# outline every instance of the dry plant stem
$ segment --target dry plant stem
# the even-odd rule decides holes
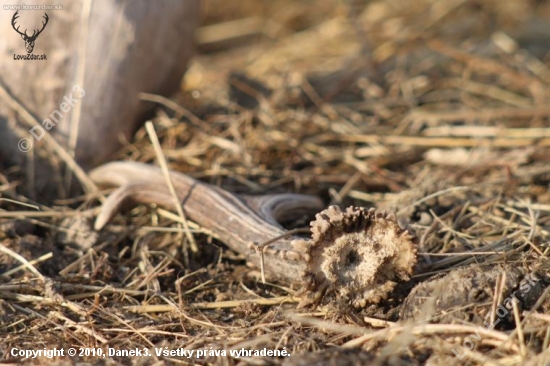
[[[93,183],[88,177],[81,167],[79,166],[71,155],[49,134],[45,134],[44,139],[75,174],[84,188],[88,191],[97,191],[97,187]],[[40,126],[40,124],[32,114],[23,107],[5,88],[1,80],[0,81],[0,100],[4,101],[9,106],[20,115],[22,119],[28,126],[33,127]]]
[[[166,160],[162,152],[161,146],[153,125],[152,121],[146,121],[145,127],[150,139],[157,156],[159,163],[170,193],[174,201],[174,205],[181,219],[186,236],[190,245],[190,250],[194,253],[198,252],[198,248],[195,241],[194,237],[190,231],[186,218],[178,199],[177,194],[169,176],[170,175]],[[184,262],[188,267],[189,263],[188,254],[186,243],[184,243]]]
[[[283,218],[296,217],[308,211],[318,212],[323,208],[323,203],[316,197],[294,194],[268,195],[255,197],[245,196],[236,196],[214,186],[197,181],[185,175],[171,171],[171,178],[179,199],[187,217],[212,231],[233,250],[248,255],[248,259],[255,265],[260,267],[260,255],[254,250],[256,245],[287,233],[277,222]],[[95,229],[99,230],[124,206],[132,202],[136,203],[155,204],[173,210],[175,204],[159,168],[149,165],[132,162],[116,162],[101,166],[90,173],[92,180],[98,184],[121,186],[111,194],[104,204],[95,224]],[[291,243],[296,236],[279,240],[265,249],[265,269],[267,273],[291,282],[297,279],[305,268],[303,254],[294,250]]]
[[[329,293],[347,300],[355,307],[363,307],[370,303],[376,303],[386,298],[400,280],[409,280],[416,262],[416,246],[413,238],[407,231],[400,228],[394,216],[376,212],[372,209],[349,207],[344,211],[334,205],[320,212],[323,207],[321,200],[311,196],[295,194],[284,194],[256,196],[234,195],[219,188],[198,181],[179,173],[171,172],[170,177],[179,200],[186,216],[213,232],[218,238],[232,249],[247,256],[248,260],[262,269],[262,280],[264,273],[291,283],[299,283],[302,287],[299,293],[302,297],[299,307],[315,306]],[[135,162],[117,162],[98,167],[89,174],[95,183],[120,186],[104,203],[95,223],[95,229],[99,230],[124,206],[130,203],[156,204],[172,210],[177,203],[170,193],[160,168]],[[279,222],[298,218],[308,212],[319,212],[311,225],[312,238],[308,240],[294,236],[280,226]]]

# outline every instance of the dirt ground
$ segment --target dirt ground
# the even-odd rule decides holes
[[[2,167],[0,171],[0,363],[139,365],[205,364],[220,365],[550,365],[549,235],[550,231],[550,1],[436,0],[336,1],[245,0],[237,2],[209,0],[203,2],[203,24],[197,35],[199,52],[171,103],[160,104],[153,121],[170,168],[233,192],[256,194],[292,192],[318,195],[327,205],[375,207],[396,214],[398,223],[416,236],[418,259],[411,281],[400,283],[385,300],[358,309],[326,302],[315,308],[297,310],[296,284],[260,281],[260,269],[246,265],[246,258],[197,228],[193,231],[200,251],[183,256],[186,238],[168,212],[143,205],[117,216],[103,232],[94,232],[90,226],[99,204],[97,197],[79,196],[45,205],[32,193],[22,167]],[[118,158],[156,164],[156,154],[143,128],[120,153]],[[80,355],[25,359],[11,352],[15,349],[87,349]],[[109,349],[148,351],[150,356],[108,355]],[[290,226],[304,227],[312,218]],[[276,350],[279,357],[264,354]]]

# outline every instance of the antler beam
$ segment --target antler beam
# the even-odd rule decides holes
[[[20,32],[19,30],[20,26],[19,25],[16,29],[16,19],[20,18],[19,17],[18,11],[15,11],[17,12],[13,15],[11,24],[12,24],[13,29],[18,33],[23,36],[26,36],[26,31],[25,29],[25,33]]]
[[[368,303],[379,302],[394,288],[397,280],[408,280],[416,261],[416,248],[411,235],[399,227],[393,216],[361,208],[350,207],[344,212],[333,206],[317,214],[316,220],[311,223],[312,239],[308,240],[297,237],[284,238],[287,233],[278,223],[283,219],[288,220],[300,216],[305,212],[315,212],[322,209],[322,203],[317,197],[295,194],[267,195],[254,197],[241,195],[234,195],[222,189],[193,179],[180,173],[171,172],[170,177],[186,215],[200,225],[214,232],[220,240],[237,252],[245,254],[252,263],[258,267],[262,264],[260,250],[264,250],[266,273],[288,282],[298,282],[302,287],[300,292],[303,296],[299,306],[317,305],[326,293],[336,294],[347,298],[355,307],[363,307]],[[105,201],[95,223],[95,230],[101,230],[121,207],[131,203],[155,204],[174,210],[174,202],[160,168],[136,162],[114,162],[102,166],[90,172],[90,178],[99,184],[120,186]],[[265,249],[260,249],[258,245],[272,240],[280,237]]]

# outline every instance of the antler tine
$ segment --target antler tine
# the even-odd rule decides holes
[[[18,17],[19,19],[18,11],[16,11],[16,12],[12,18],[12,26],[15,26],[15,22]]]
[[[20,26],[16,28],[16,19],[19,18],[18,11],[16,11],[16,12],[12,18],[12,26],[15,31],[22,35],[24,34],[19,31]],[[25,34],[26,36],[26,33]]]
[[[41,30],[39,31],[38,32],[36,35],[37,36],[43,31],[49,20],[49,18],[47,14],[45,13],[43,18],[47,21],[43,22],[43,26]],[[35,36],[33,33],[33,37]]]

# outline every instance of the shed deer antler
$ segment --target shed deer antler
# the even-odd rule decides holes
[[[416,248],[413,237],[405,230],[401,229],[393,216],[362,208],[350,207],[344,212],[334,205],[317,214],[311,225],[312,239],[308,240],[290,235],[279,225],[278,221],[295,218],[307,211],[322,209],[322,203],[317,197],[295,194],[267,195],[254,197],[241,195],[234,195],[222,189],[193,179],[180,173],[171,172],[171,180],[187,217],[215,233],[219,239],[232,249],[246,255],[251,262],[259,268],[262,264],[260,250],[264,250],[266,273],[289,282],[298,282],[302,285],[300,307],[317,305],[326,294],[341,295],[356,307],[363,307],[368,303],[375,303],[387,297],[399,280],[408,280],[416,261]],[[170,194],[160,168],[136,162],[114,162],[99,167],[90,172],[90,176],[96,183],[121,186],[105,200],[95,223],[96,230],[103,228],[122,206],[132,202],[151,203],[173,209],[174,201]],[[257,245],[273,241],[265,250]]]
[[[45,22],[42,22],[43,26],[41,30],[34,30],[32,36],[27,36],[27,30],[23,33],[19,31],[19,25],[16,29],[16,19],[19,18],[18,12],[17,10],[12,19],[12,26],[15,31],[20,34],[22,38],[25,42],[25,46],[28,53],[32,53],[37,38],[45,28],[49,20],[48,14],[44,13]]]

